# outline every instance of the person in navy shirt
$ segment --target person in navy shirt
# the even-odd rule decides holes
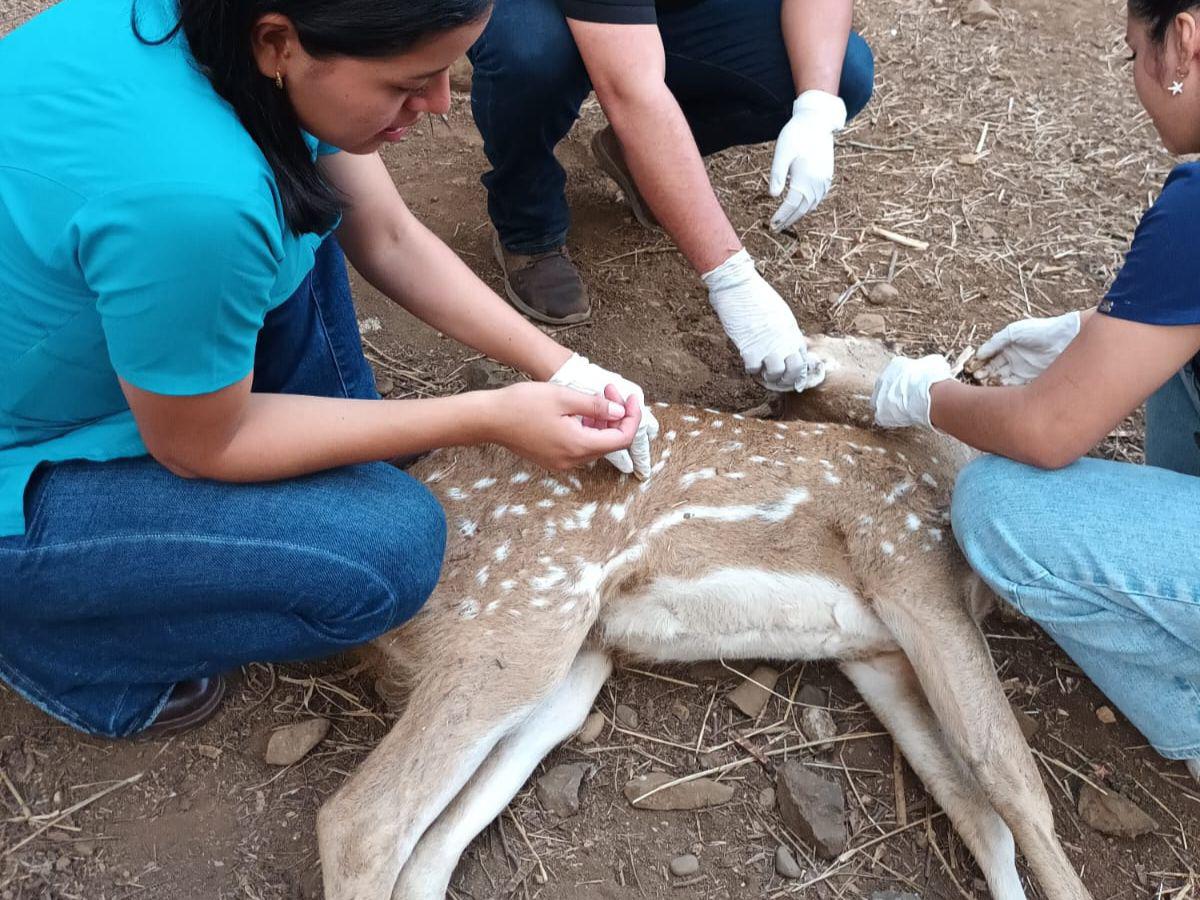
[[[591,149],[598,167],[618,184],[638,221],[649,227],[661,226],[707,288],[709,302],[748,372],[774,391],[803,390],[809,383],[805,341],[790,306],[762,276],[724,212],[707,175],[702,157],[733,146],[772,142],[773,158],[762,174],[776,202],[769,225],[777,231],[793,227],[827,195],[835,173],[835,134],[866,106],[874,85],[874,58],[865,40],[852,30],[853,0],[503,0],[469,55],[473,64],[472,109],[492,169],[483,176],[507,298],[523,314],[552,325],[585,321],[592,313],[585,286],[565,249],[570,217],[565,190],[566,174],[554,155],[556,146],[569,132],[592,89],[610,124],[592,137]]]
[[[895,359],[879,377],[873,400],[878,425],[936,428],[988,453],[965,467],[955,487],[951,515],[956,536],[974,569],[1000,596],[1041,625],[1166,758],[1182,760],[1200,781],[1200,560],[1195,546],[1200,529],[1200,273],[1200,165],[1187,162],[1170,173],[1159,198],[1141,220],[1122,269],[1107,295],[1095,309],[1010,324],[980,348],[978,377],[997,386],[967,385],[954,380],[945,358]],[[1169,152],[1200,153],[1200,7],[1195,0],[1130,0],[1126,35],[1136,93]],[[1144,401],[1146,424],[1146,466],[1082,457]]]

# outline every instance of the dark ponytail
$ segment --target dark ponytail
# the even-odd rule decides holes
[[[1161,44],[1171,23],[1177,15],[1195,8],[1200,4],[1197,0],[1128,0],[1128,9],[1131,16],[1149,25],[1149,35],[1154,44]]]
[[[142,36],[137,17],[137,0],[133,0],[132,27],[137,38],[150,46],[168,42],[182,29],[196,63],[218,94],[228,102],[263,153],[274,174],[288,226],[296,233],[320,232],[332,227],[340,211],[340,198],[320,176],[287,95],[259,71],[251,46],[252,28],[263,15],[277,13],[290,18],[305,52],[315,57],[341,56],[375,59],[398,54],[439,33],[479,20],[489,10],[492,0],[178,0],[179,21],[164,37],[150,39]]]

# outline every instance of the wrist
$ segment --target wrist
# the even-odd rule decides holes
[[[719,265],[701,275],[701,280],[709,288],[710,293],[740,284],[757,274],[753,259],[744,247],[739,246]]]
[[[940,432],[946,433],[942,426],[943,413],[950,400],[950,395],[959,385],[952,377],[934,382],[929,389],[929,423],[931,427]]]
[[[831,132],[842,130],[846,126],[847,113],[844,101],[838,95],[816,89],[803,91],[793,102],[793,118],[800,116],[814,116],[824,123]]]
[[[526,374],[539,381],[549,381],[574,354],[571,350],[547,338],[548,346],[538,353],[526,370]]]
[[[500,412],[507,406],[504,395],[507,388],[502,387],[494,390],[476,390],[457,395],[456,399],[461,404],[455,411],[456,434],[452,443],[458,446],[475,446],[487,443],[502,443],[502,433],[507,417]]]

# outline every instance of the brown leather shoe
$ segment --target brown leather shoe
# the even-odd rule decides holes
[[[208,721],[218,710],[226,692],[226,683],[223,676],[178,682],[175,686],[170,697],[151,725],[141,732],[141,736],[152,738],[168,737],[199,726]]]
[[[509,252],[501,245],[498,235],[494,235],[493,250],[504,273],[504,284],[507,297],[513,306],[532,319],[551,325],[572,324],[587,321],[590,317],[590,307],[585,287],[565,248],[561,247],[533,255],[522,255]]]
[[[600,169],[618,185],[638,222],[648,228],[657,228],[661,226],[640,193],[625,162],[621,144],[610,124],[595,134],[591,142],[591,151]]]

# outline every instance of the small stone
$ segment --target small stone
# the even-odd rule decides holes
[[[377,374],[375,379],[376,383],[376,389],[381,396],[385,397],[392,393],[395,388],[395,383],[393,377],[387,374]]]
[[[535,790],[539,802],[544,809],[562,819],[577,815],[580,809],[579,793],[582,780],[589,768],[588,764],[580,763],[556,765],[537,780]]]
[[[210,759],[218,759],[222,754],[222,749],[216,746],[200,744],[196,746],[196,750],[200,755]]]
[[[895,304],[900,298],[900,294],[897,288],[893,284],[886,282],[881,282],[871,286],[866,293],[866,297],[869,303],[882,306]]]
[[[774,858],[775,871],[782,879],[800,879],[803,875],[803,871],[789,848],[784,845],[779,845],[776,850]]]
[[[776,793],[774,789],[769,787],[760,791],[758,795],[758,803],[760,807],[765,810],[773,809],[776,801]]]
[[[473,68],[468,58],[463,55],[450,66],[449,77],[451,90],[460,93],[467,93],[471,91]]]
[[[467,364],[463,370],[462,376],[468,390],[482,390],[498,388],[513,383],[517,378],[512,370],[486,359],[477,359]]]
[[[967,153],[957,156],[957,162],[961,165],[972,167],[978,165],[982,159],[981,155],[974,153]]]
[[[675,701],[672,705],[671,712],[681,723],[687,723],[691,716],[691,710],[687,705],[679,701]]]
[[[776,786],[777,802],[784,824],[805,842],[813,845],[819,856],[832,859],[845,850],[848,838],[845,820],[845,804],[843,791],[839,784],[816,776],[797,760],[790,760],[779,769]]]
[[[727,803],[734,796],[734,788],[729,785],[702,778],[669,787],[642,798],[651,791],[660,786],[676,780],[675,776],[661,772],[653,772],[636,777],[626,784],[623,790],[625,797],[635,808],[660,811],[685,810],[699,809]]]
[[[580,730],[576,736],[576,742],[584,745],[593,743],[598,740],[604,729],[606,722],[604,715],[598,711],[594,711],[589,714]]]
[[[82,856],[89,857],[95,854],[96,848],[95,841],[85,840],[75,843],[75,851]]]
[[[990,224],[984,222],[978,227],[977,232],[980,239],[988,241],[996,240],[999,236],[997,230]],[[1002,603],[1001,607],[1008,607],[1009,604]]]
[[[837,729],[831,714],[827,708],[810,706],[802,708],[800,716],[802,730],[808,741],[830,741],[837,736]],[[833,750],[833,743],[826,743],[813,748],[818,753]]]
[[[615,717],[618,723],[626,729],[635,730],[639,724],[639,716],[636,710],[626,705],[622,704],[616,707],[615,712]]]
[[[873,891],[869,896],[869,900],[921,900],[920,896],[913,893],[896,891],[892,889]]]
[[[1040,722],[1032,717],[1022,709],[1013,704],[1012,707],[1012,712],[1023,735],[1027,743],[1031,741],[1034,735],[1036,735],[1040,728]]]
[[[695,855],[688,853],[672,859],[669,865],[670,871],[677,877],[685,877],[696,874],[699,870],[700,864],[698,859]]]
[[[301,759],[323,740],[330,728],[329,720],[322,718],[312,718],[276,729],[270,736],[264,757],[268,764],[282,766],[292,765]]]
[[[822,689],[810,684],[807,684],[802,686],[796,698],[796,702],[803,706],[808,706],[825,707],[828,703],[826,695]]]
[[[1090,785],[1084,784],[1080,791],[1078,807],[1081,818],[1094,829],[1105,834],[1127,837],[1138,837],[1152,832],[1158,828],[1157,822],[1137,805],[1111,790],[1106,794],[1102,794]]]
[[[744,714],[751,718],[756,718],[767,705],[779,677],[779,672],[770,667],[761,666],[754,669],[749,678],[728,694],[726,699]]]
[[[1117,720],[1114,712],[1109,706],[1101,706],[1096,711],[1097,718],[1102,724],[1109,725],[1115,724]]]
[[[876,337],[883,336],[886,332],[886,322],[882,315],[872,313],[862,313],[854,317],[851,327],[853,331],[863,335]]]
[[[1000,13],[986,0],[971,0],[966,6],[961,17],[961,23],[970,26],[976,26],[989,21],[996,21],[1001,19]]]

